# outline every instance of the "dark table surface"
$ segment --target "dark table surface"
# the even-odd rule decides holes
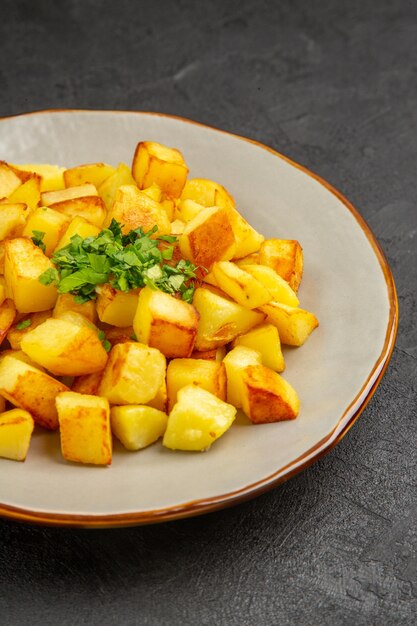
[[[46,108],[72,108],[152,110],[180,115],[262,141],[321,175],[344,193],[365,217],[382,245],[395,275],[400,305],[399,335],[391,363],[376,393],[357,423],[333,451],[292,480],[249,503],[202,517],[153,526],[111,530],[82,530],[39,527],[0,521],[0,623],[4,625],[149,625],[213,624],[266,625],[411,624],[417,608],[415,421],[417,409],[417,204],[417,18],[415,1],[388,0],[352,2],[256,1],[169,1],[2,0],[0,8],[0,116]]]

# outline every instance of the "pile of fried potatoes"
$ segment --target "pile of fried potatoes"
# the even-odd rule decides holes
[[[286,368],[280,344],[300,347],[319,323],[313,314],[299,307],[297,292],[303,274],[303,252],[296,240],[266,239],[239,214],[232,196],[220,184],[208,179],[188,179],[188,168],[180,151],[155,142],[138,143],[131,168],[122,162],[116,167],[97,162],[67,169],[52,165],[17,165],[0,161],[0,344],[0,457],[23,461],[26,457],[35,423],[48,430],[59,430],[62,454],[69,461],[107,466],[112,460],[112,434],[129,450],[139,450],[162,438],[164,447],[180,450],[205,450],[231,427],[239,407],[255,425],[296,418],[300,403],[294,388],[279,374]],[[149,286],[123,293],[108,285],[97,287],[97,298],[79,305],[70,293],[60,294],[54,284],[42,285],[38,277],[52,266],[52,254],[69,243],[74,235],[95,236],[114,219],[121,223],[124,234],[141,226],[145,232],[157,225],[157,235],[177,235],[174,259],[186,258],[200,268],[192,304]],[[45,252],[31,239],[36,231],[43,233]]]

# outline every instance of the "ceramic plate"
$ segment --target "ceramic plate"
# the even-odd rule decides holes
[[[285,377],[296,389],[301,399],[301,413],[295,421],[256,426],[240,419],[207,453],[173,453],[156,444],[138,453],[128,453],[116,444],[112,467],[102,468],[65,463],[60,454],[59,435],[36,431],[25,463],[0,460],[0,514],[11,518],[58,525],[113,526],[154,522],[202,513],[236,503],[272,487],[309,465],[338,442],[360,413],[374,391],[391,356],[397,328],[397,304],[392,274],[370,229],[350,203],[322,179],[270,149],[258,143],[182,119],[151,113],[95,111],[47,111],[0,120],[0,158],[12,162],[44,162],[68,166],[101,160],[115,165],[120,161],[130,163],[138,140],[155,140],[181,149],[190,168],[190,176],[210,178],[223,184],[235,198],[240,212],[265,236],[299,240],[304,248],[305,268],[299,295],[302,306],[316,314],[321,324],[302,348],[285,350],[286,365]]]

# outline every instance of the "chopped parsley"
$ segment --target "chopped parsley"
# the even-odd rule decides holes
[[[40,248],[44,254],[46,251],[46,247],[43,241],[44,235],[45,237],[45,232],[36,230],[32,230],[33,237],[31,238],[34,244]]]
[[[31,325],[31,320],[29,317],[28,319],[22,320],[16,325],[17,330],[23,330],[27,328]]]
[[[125,292],[146,286],[174,295],[179,294],[186,302],[192,302],[194,291],[193,279],[196,278],[196,266],[183,258],[175,264],[169,264],[173,257],[174,249],[177,239],[171,236],[150,237],[158,231],[156,226],[145,234],[140,227],[124,235],[118,222],[113,219],[109,227],[103,230],[96,236],[91,236],[84,239],[78,235],[73,236],[69,244],[54,253],[51,260],[56,267],[50,268],[40,275],[39,280],[43,285],[56,284],[59,293],[72,293],[77,303],[82,303],[94,299],[97,294],[96,289],[98,285],[109,284],[116,289]]]
[[[110,351],[112,346],[110,342],[108,341],[104,332],[105,331],[99,331],[98,334],[98,336],[106,352],[108,352]]]

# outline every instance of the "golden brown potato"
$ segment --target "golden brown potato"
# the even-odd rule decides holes
[[[21,184],[21,180],[18,175],[14,172],[13,168],[9,166],[6,162],[0,160],[0,198],[5,198],[10,196]]]
[[[29,332],[41,324],[47,319],[52,316],[52,311],[50,310],[25,315],[18,321],[13,324],[8,331],[7,338],[13,350],[20,350],[20,344],[23,337]]]
[[[230,300],[219,292],[213,292],[211,288],[202,287],[195,290],[193,303],[200,315],[200,319],[195,344],[196,350],[202,351],[211,350],[225,345],[233,340],[237,336],[247,331],[265,320],[266,315],[258,311],[250,310]]]
[[[158,230],[155,236],[162,235],[166,235],[171,233],[171,226],[165,211],[161,204],[151,199],[148,195],[141,191],[134,185],[123,185],[117,190],[114,203],[105,220],[105,226],[109,226],[113,218],[122,225],[122,232],[125,234],[141,226],[145,233],[150,230],[156,225]]]
[[[245,367],[249,365],[262,365],[261,355],[258,351],[244,346],[235,346],[225,357],[223,362],[225,366],[227,379],[227,402],[238,408],[242,407],[243,382],[242,377],[242,373]]]
[[[47,374],[28,364],[11,356],[7,356],[0,362],[0,394],[14,405],[29,412],[39,425],[51,430],[58,429],[58,417],[55,404],[55,400],[58,393],[69,390],[67,386]]]
[[[99,186],[98,191],[99,195],[103,200],[107,210],[111,209],[115,200],[117,190],[123,185],[136,185],[135,181],[132,176],[130,168],[125,163],[120,163],[113,174],[112,174]]]
[[[302,249],[298,241],[294,240],[267,239],[262,243],[259,254],[259,264],[268,266],[275,270],[283,279],[287,281],[292,289],[296,292],[301,282],[303,271],[303,254]]]
[[[0,240],[2,241],[8,237],[13,238],[21,235],[24,228],[27,214],[27,205],[24,203],[0,203]]]
[[[106,339],[110,342],[111,346],[113,346],[119,343],[123,343],[130,342],[136,339],[134,332],[133,326],[126,327],[105,327],[105,331]]]
[[[39,205],[41,194],[41,177],[36,174],[30,174],[28,179],[13,192],[9,197],[10,202],[15,203],[24,203],[28,206],[30,210],[34,210]]]
[[[83,197],[90,197],[99,196],[96,187],[92,184],[88,183],[60,190],[42,193],[41,198],[41,202],[43,206],[53,207],[56,204]]]
[[[134,330],[138,341],[160,350],[167,358],[184,357],[189,357],[193,350],[198,326],[199,316],[194,306],[161,291],[145,287],[140,291],[138,304],[133,324]]]
[[[35,362],[25,353],[21,350],[2,350],[0,353],[0,362],[7,356],[12,356],[12,357],[30,365],[34,367],[43,372],[46,371],[44,368]],[[63,382],[66,384],[64,381],[60,381]]]
[[[0,413],[0,457],[20,461],[24,461],[27,455],[34,426],[34,421],[30,413],[21,409],[14,409]]]
[[[258,264],[248,265],[241,266],[245,271],[250,274],[266,287],[270,293],[273,300],[295,307],[299,305],[299,301],[297,296],[287,281],[282,278],[277,272],[270,267]]]
[[[129,292],[118,291],[109,285],[102,285],[99,290],[99,293],[96,301],[97,313],[101,322],[119,327],[125,327],[132,326],[138,304],[139,293],[139,289],[130,290]]]
[[[21,341],[21,349],[35,361],[43,366],[55,375],[74,376],[89,374],[103,370],[107,361],[107,354],[94,327],[89,327],[87,319],[84,324],[75,322],[69,318],[70,313],[68,312],[59,318],[50,318],[25,334]],[[78,314],[72,313],[72,317]]]
[[[106,210],[103,202],[101,198],[97,196],[87,196],[59,202],[53,205],[53,209],[62,213],[72,219],[75,217],[82,217],[92,224],[100,228],[102,227],[106,216]],[[68,188],[69,190],[74,188]]]
[[[187,223],[182,234],[179,239],[181,253],[185,258],[190,260],[195,264],[209,270],[215,261],[228,260],[232,258],[236,249],[233,231],[229,221],[227,213],[224,209],[217,207],[211,207],[203,210]]]
[[[75,216],[71,221],[64,234],[58,242],[54,252],[64,247],[70,243],[72,237],[77,235],[84,239],[91,236],[96,237],[100,232],[100,228],[86,220],[85,218],[80,216]]]
[[[110,403],[119,405],[140,404],[146,404],[155,398],[165,379],[166,361],[164,356],[160,351],[136,342],[127,342],[115,345],[111,350],[99,389],[99,395],[107,398]]]
[[[209,179],[198,178],[194,178],[187,181],[181,195],[181,200],[191,200],[194,202],[206,207],[212,207],[216,205],[223,207],[236,206],[234,200],[227,190],[221,185]],[[218,202],[216,202],[216,193],[217,197]]]
[[[176,198],[180,196],[185,184],[188,174],[188,170],[181,152],[175,149],[156,142],[139,142],[136,148],[132,164],[132,174],[138,185],[142,189],[148,187],[154,183],[158,185],[164,193]]]
[[[48,207],[41,207],[33,210],[28,218],[22,234],[26,237],[30,238],[34,236],[34,231],[39,231],[45,233],[42,241],[45,246],[45,252],[46,256],[50,257],[68,227],[70,220],[68,216]]]
[[[98,465],[110,465],[112,460],[112,441],[110,423],[110,409],[108,401],[104,398],[67,391],[59,394],[56,399],[56,403],[59,419],[61,446],[62,454],[67,461]]]
[[[256,350],[261,354],[262,360],[262,364],[278,372],[282,372],[285,368],[284,355],[283,357],[278,330],[273,324],[262,324],[239,336],[233,342],[233,347],[242,346]]]
[[[150,445],[162,437],[166,429],[168,416],[163,412],[150,406],[140,405],[131,405],[127,406],[113,407],[110,413],[112,433],[119,439],[126,449],[133,451],[142,449]]]
[[[268,316],[268,321],[277,327],[281,342],[284,344],[295,346],[301,346],[306,340],[311,333],[319,324],[315,315],[303,309],[295,307],[292,307],[273,301],[259,308]]]
[[[171,411],[177,400],[178,391],[182,388],[190,384],[196,385],[210,392],[222,400],[226,401],[226,373],[223,363],[213,360],[204,360],[187,358],[185,359],[174,359],[168,364],[167,373],[168,411]]]
[[[16,317],[16,309],[13,301],[9,299],[5,299],[0,306],[0,344],[2,343],[8,334],[11,327]]]
[[[254,309],[270,301],[272,297],[268,289],[253,276],[243,269],[228,261],[218,262],[213,264],[212,271],[215,281],[219,288],[236,302],[248,309]]]
[[[300,404],[299,398],[291,385],[278,374],[272,370],[262,365],[248,365],[242,372],[243,389],[242,402],[242,408],[245,413],[253,423],[257,424],[275,422],[285,420],[294,419],[298,415]]]
[[[201,359],[213,361],[222,361],[226,355],[226,346],[222,346],[211,350],[202,351],[194,350],[191,355],[191,359]]]
[[[77,313],[81,315],[95,325],[97,319],[97,315],[95,301],[91,300],[83,303],[77,303],[74,296],[70,293],[66,293],[62,294],[59,294],[54,308],[52,313],[52,317],[58,318],[69,311]]]
[[[116,169],[108,164],[102,163],[92,163],[90,164],[82,164],[64,171],[63,176],[65,187],[71,187],[83,185],[87,183],[93,184],[97,189],[109,176],[115,173]]]
[[[63,175],[65,168],[53,165],[45,164],[16,164],[12,167],[19,172],[25,173],[33,173],[38,174],[41,178],[41,184],[40,191],[43,192],[59,190],[65,188]]]
[[[57,297],[57,290],[54,284],[44,285],[39,282],[39,276],[45,271],[53,267],[52,263],[48,258],[29,238],[16,238],[5,241],[5,261],[4,274],[7,288],[7,292],[14,302],[17,310],[21,313],[44,311],[51,309],[55,304]]]

